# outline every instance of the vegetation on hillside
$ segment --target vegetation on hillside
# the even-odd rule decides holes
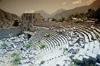
[[[53,18],[52,21],[58,22],[62,22],[66,20],[63,16],[62,19],[56,20],[58,19]]]
[[[99,20],[100,22],[100,15],[99,17],[100,13],[100,7],[96,10],[92,9],[88,9],[88,12],[86,13],[77,13],[69,15],[67,19],[69,20],[70,19],[73,17],[76,18],[94,18]]]
[[[77,23],[81,22],[81,20],[77,20],[73,23]]]
[[[5,11],[0,8],[0,28],[8,28],[12,26],[15,21],[16,20],[20,20],[18,21],[22,20],[15,14],[11,13]]]
[[[80,13],[70,14],[67,19],[68,20],[69,20],[73,17],[74,18],[94,18],[99,20],[100,22],[100,15],[99,17],[100,13],[100,6],[97,10],[91,9],[92,8],[88,9],[88,12],[86,13]],[[51,20],[57,22],[62,22],[66,20],[63,16],[62,19],[58,19],[58,20],[54,18]]]

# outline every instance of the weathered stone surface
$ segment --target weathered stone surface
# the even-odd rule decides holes
[[[6,48],[7,51],[11,51],[15,49],[10,46]]]
[[[97,55],[92,53],[89,53],[88,56],[89,56],[89,60],[93,61],[93,63],[96,63],[97,59]]]
[[[84,56],[83,59],[83,60],[86,65],[89,64],[89,57],[88,56]]]
[[[100,63],[95,63],[95,66],[100,66]]]

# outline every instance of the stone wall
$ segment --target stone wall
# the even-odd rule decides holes
[[[14,36],[16,36],[22,33],[21,27],[14,27],[10,28],[0,28],[0,39],[7,38]]]
[[[36,22],[32,25],[37,26],[41,26],[50,28],[51,27],[61,27],[62,26],[67,27],[72,26],[73,28],[73,25],[83,25],[89,27],[91,27],[89,26],[96,24],[93,22],[86,22],[74,23],[73,21],[65,22],[55,22],[51,21],[49,22],[43,21],[45,22]]]
[[[23,13],[21,19],[22,17],[23,28],[21,29],[26,30],[30,30],[31,29],[33,24],[38,21],[40,22],[44,21],[44,18],[38,13]]]
[[[33,24],[35,26],[48,27],[48,28],[53,27],[59,27],[61,23],[59,22],[60,23],[54,22],[50,21],[52,22],[45,22],[47,21],[41,22],[38,21]]]

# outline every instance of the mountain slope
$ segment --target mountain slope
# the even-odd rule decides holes
[[[74,8],[75,9],[66,10],[54,15],[52,18],[61,19],[63,17],[65,17],[67,20],[68,15],[76,13],[86,13],[88,10],[89,9],[91,8],[96,10],[96,9],[100,7],[100,0],[97,0],[95,1],[91,4],[89,6],[85,6]]]
[[[12,26],[14,22],[14,20],[20,20],[20,18],[16,15],[5,11],[1,9],[0,10],[0,28],[7,28]]]
[[[65,10],[66,9],[60,9],[51,14],[51,16],[55,16],[54,15],[61,12]]]
[[[98,0],[94,1],[91,5],[90,3],[89,8],[92,8],[96,10],[100,7],[100,0]]]
[[[50,14],[47,14],[45,11],[41,10],[40,11],[36,11],[33,13],[39,13],[43,16],[42,17],[46,19],[50,17]]]

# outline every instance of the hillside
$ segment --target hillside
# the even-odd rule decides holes
[[[7,28],[12,26],[14,22],[14,20],[20,20],[20,18],[16,15],[5,11],[1,9],[0,10],[0,28]]]
[[[88,6],[89,5],[85,6],[79,7],[72,9],[63,11],[59,13],[54,15],[52,18],[61,19],[63,17],[65,17],[67,20],[68,15],[75,13],[86,13],[88,9],[90,9],[91,8],[96,10],[96,9],[100,7],[100,0],[97,0],[95,1],[91,4]]]
[[[42,10],[33,12],[36,13],[40,13],[43,17],[44,18],[46,19],[51,17],[58,13],[62,12],[63,10],[64,12],[64,9],[60,9],[51,14],[49,14]]]
[[[38,11],[33,12],[35,13],[40,13],[41,15],[42,17],[43,15],[43,18],[47,19],[47,18],[51,17],[49,16],[51,15],[42,10]]]
[[[54,15],[61,12],[65,10],[66,9],[60,9],[51,14],[51,16],[55,16]]]

